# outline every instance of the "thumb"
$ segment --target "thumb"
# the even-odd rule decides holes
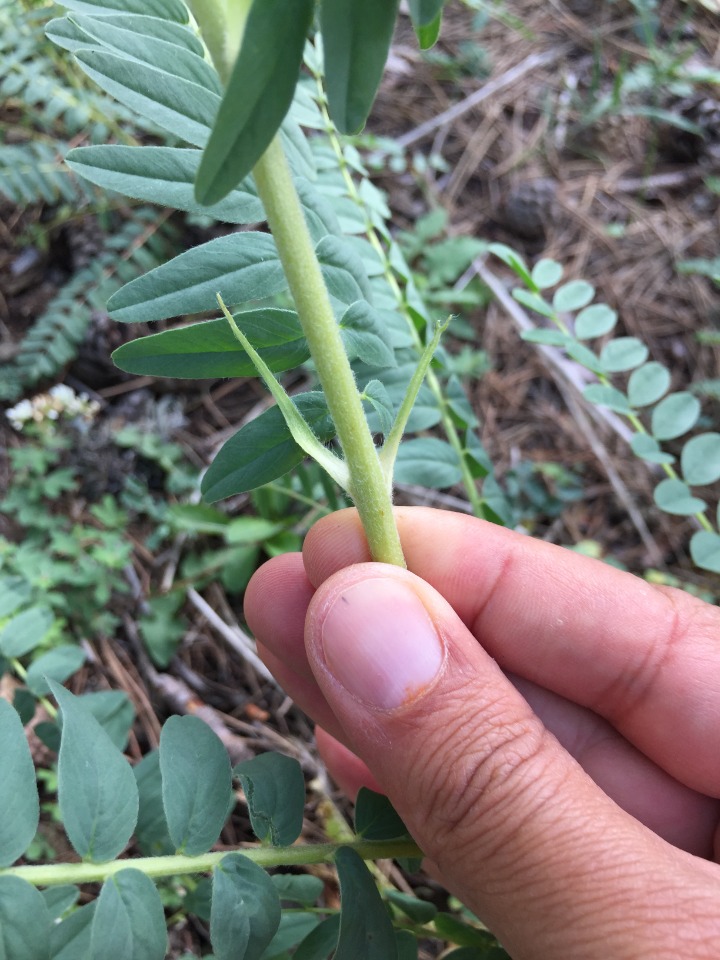
[[[379,564],[361,564],[338,572],[319,587],[311,603],[306,623],[306,648],[313,672],[352,750],[363,760],[387,794],[445,885],[482,918],[514,958],[639,956],[648,930],[656,937],[673,938],[667,919],[682,926],[669,896],[666,904],[647,907],[647,892],[659,872],[684,873],[671,858],[683,857],[613,804],[556,741],[444,599],[426,583],[407,571]]]

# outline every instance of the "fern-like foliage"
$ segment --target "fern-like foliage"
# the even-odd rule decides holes
[[[53,205],[63,202],[75,204],[95,199],[96,193],[86,182],[74,177],[62,160],[69,146],[64,142],[49,143],[38,141],[19,144],[0,145],[0,196],[17,205],[44,203]]]
[[[5,365],[0,390],[0,401],[13,401],[27,389],[41,381],[55,377],[67,363],[71,362],[86,334],[94,311],[104,312],[106,300],[116,290],[151,265],[156,266],[167,258],[177,247],[173,228],[159,218],[158,210],[142,206],[116,233],[107,236],[102,251],[90,265],[77,273],[61,288],[26,334],[13,361]]]

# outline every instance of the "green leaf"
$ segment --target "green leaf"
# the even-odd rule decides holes
[[[591,350],[584,345],[576,341],[570,341],[565,348],[568,355],[593,372],[598,374],[606,372],[598,356]]]
[[[364,125],[375,98],[389,50],[400,0],[367,0],[360,4],[352,0],[322,0],[320,15],[324,56],[325,79],[331,118],[341,133],[350,134],[359,132]]]
[[[357,960],[361,957],[365,960],[397,960],[397,948],[392,923],[374,881],[365,864],[358,854],[349,847],[341,847],[334,857],[340,883],[341,905],[340,933],[334,960]]]
[[[136,838],[142,853],[148,856],[158,856],[171,854],[176,851],[169,834],[162,798],[162,778],[160,770],[159,751],[154,750],[144,756],[133,769],[138,788],[139,798],[139,811],[136,832]]]
[[[249,377],[256,373],[254,364],[238,341],[226,320],[219,318],[157,333],[128,342],[113,352],[112,359],[120,369],[138,375],[195,379],[213,378]],[[308,359],[309,351],[294,311],[266,308],[235,314],[236,321],[256,347],[272,371],[293,369]],[[253,334],[256,330],[262,340],[265,336],[272,340],[273,329],[277,332],[278,340],[264,347]],[[279,339],[286,335],[294,334],[294,339]]]
[[[80,892],[79,888],[71,884],[65,884],[47,888],[41,892],[49,913],[51,921],[59,918],[76,903],[80,896]]]
[[[142,14],[176,22],[182,24],[188,24],[188,11],[182,0],[63,0],[62,6],[69,10],[92,15],[104,15],[110,13]]]
[[[600,337],[608,333],[615,327],[618,318],[617,313],[604,303],[597,303],[586,307],[577,314],[575,321],[575,334],[578,339],[588,339]]]
[[[337,945],[340,926],[340,913],[335,913],[323,920],[301,943],[293,956],[293,960],[327,960],[331,952]]]
[[[351,304],[341,317],[340,324],[341,332],[346,351],[351,360],[358,358],[371,366],[383,368],[396,366],[397,363],[387,328],[378,314],[367,301],[361,299]]]
[[[305,454],[292,438],[279,407],[273,406],[245,425],[224,444],[203,478],[201,489],[206,501],[212,502],[261,486],[278,478],[303,461]],[[323,443],[335,437],[335,429],[328,412],[325,398],[318,392],[311,392],[292,398],[295,405],[312,430]]]
[[[421,50],[427,50],[433,47],[439,38],[442,22],[442,14],[438,13],[434,20],[425,26],[414,24],[415,33]]]
[[[203,147],[209,135],[209,128],[220,103],[219,95],[195,83],[179,78],[159,69],[104,50],[82,49],[76,53],[76,59],[87,75],[109,94],[139,115],[192,145]]]
[[[108,953],[108,944],[112,944],[112,956],[118,960],[164,960],[167,947],[167,935],[162,901],[152,880],[139,870],[128,868],[115,873],[105,881],[99,896],[92,923],[91,942],[88,960],[106,960]]]
[[[682,435],[691,429],[699,418],[701,406],[699,400],[693,395],[687,392],[677,392],[666,397],[653,409],[651,421],[653,436],[660,441],[674,439]]]
[[[315,249],[329,293],[343,304],[353,304],[359,300],[371,301],[372,295],[365,268],[360,257],[351,245],[344,240],[334,235],[328,235],[320,240]]]
[[[36,699],[28,689],[21,687],[17,687],[14,692],[13,696],[12,705],[19,717],[22,725],[25,726],[34,718],[37,706]]]
[[[494,942],[494,938],[487,932],[471,926],[449,913],[439,913],[433,921],[435,928],[442,939],[447,940],[464,947],[475,947],[484,951]]]
[[[522,339],[526,341],[546,345],[560,347],[566,347],[571,341],[571,337],[566,333],[560,330],[547,328],[536,328],[521,332]]]
[[[77,697],[53,681],[48,682],[62,712],[63,726],[58,768],[58,792],[61,815],[70,842],[81,857],[97,862],[114,859],[125,847],[135,827],[138,809],[138,792],[132,768],[92,714]]]
[[[661,464],[674,462],[675,457],[670,454],[663,451],[655,438],[645,433],[635,433],[631,440],[631,448],[634,454],[640,458],[649,462],[657,463]]]
[[[52,960],[87,960],[90,948],[93,918],[96,907],[96,901],[92,901],[76,910],[59,924],[53,925],[50,937],[50,948]]]
[[[0,809],[2,813],[0,820],[0,868],[10,866],[24,853],[34,838],[39,820],[39,802],[33,761],[23,727],[17,712],[5,699],[0,698]]]
[[[135,35],[159,39],[174,44],[199,56],[204,57],[204,47],[196,35],[185,25],[169,20],[162,20],[155,16],[148,16],[137,13],[124,13],[108,14],[102,13],[104,23],[131,30]],[[64,43],[67,39],[76,36],[74,24],[68,17],[52,20],[46,26],[46,35],[57,44],[71,51],[78,47],[77,43]],[[85,42],[81,46],[88,46]],[[92,12],[97,16],[97,11]]]
[[[466,393],[459,378],[454,374],[449,377],[446,387],[446,398],[455,422],[463,429],[470,427],[477,427],[479,422],[469,401]]]
[[[684,446],[681,456],[681,464],[683,476],[686,482],[691,485],[704,485],[713,483],[720,478],[720,433],[714,432],[707,432],[691,438]]]
[[[600,361],[607,372],[622,372],[636,368],[645,363],[649,353],[648,349],[639,339],[632,337],[621,337],[609,341],[603,348],[600,355]]]
[[[419,945],[416,937],[410,930],[396,930],[395,934],[397,954],[397,960],[418,960],[419,952]]]
[[[670,387],[671,375],[667,368],[658,362],[649,362],[640,366],[632,372],[628,382],[628,396],[631,404],[635,407],[642,407],[655,403],[662,398]]]
[[[84,651],[77,645],[65,644],[54,648],[33,661],[28,670],[26,680],[27,686],[35,696],[45,696],[49,691],[47,677],[61,683],[67,679],[82,666],[86,658]]]
[[[542,296],[534,292],[529,291],[522,288],[516,288],[512,290],[512,295],[515,300],[530,309],[548,318],[552,318],[554,314],[552,308]]]
[[[563,313],[579,310],[588,305],[595,295],[595,288],[588,282],[581,280],[576,280],[563,285],[557,289],[553,297],[553,306],[556,312]]]
[[[583,390],[583,397],[588,401],[598,405],[606,407],[619,413],[627,415],[632,413],[632,409],[625,394],[613,387],[601,384],[591,384]]]
[[[405,825],[387,797],[368,788],[362,786],[358,793],[355,806],[355,829],[357,834],[368,840],[387,840],[410,836]]]
[[[288,912],[283,912],[278,929],[270,943],[261,956],[261,960],[286,960],[289,956],[288,951],[300,942],[320,924],[320,918],[316,913]]]
[[[384,385],[378,380],[375,379],[368,382],[363,389],[362,394],[362,398],[371,404],[379,419],[380,431],[386,438],[393,427],[394,411],[391,399]]]
[[[210,929],[211,940],[216,960],[258,960],[278,929],[281,915],[280,904],[277,892],[267,873],[246,857],[236,853],[226,856],[213,871],[213,886]]]
[[[551,259],[541,259],[534,266],[531,274],[533,282],[537,288],[544,289],[552,287],[559,283],[562,278],[563,272],[563,268],[561,264]]]
[[[305,786],[302,771],[298,761],[278,753],[267,752],[236,765],[232,774],[239,779],[246,797],[253,832],[263,842],[268,842],[275,846],[290,846],[299,836],[302,828],[305,800]]]
[[[21,576],[9,576],[0,578],[0,620],[4,620],[11,615],[20,607],[27,602],[30,598],[32,591],[30,584]]]
[[[432,23],[441,12],[446,0],[409,0],[408,4],[411,18],[415,26],[426,26]]]
[[[690,551],[692,560],[699,568],[720,574],[720,535],[710,531],[701,530],[694,533],[690,541]]]
[[[421,437],[401,442],[395,464],[394,479],[397,484],[414,484],[439,489],[453,486],[461,480],[462,472],[457,452],[446,442],[434,437]]]
[[[306,36],[312,21],[315,0],[265,0],[252,4],[244,30],[242,45],[228,82],[197,176],[196,195],[199,203],[216,203],[228,194],[252,169],[268,147],[289,109],[297,82]]]
[[[159,746],[163,801],[169,833],[178,853],[194,856],[207,852],[217,840],[228,815],[232,791],[230,761],[225,747],[209,726],[196,716],[171,716],[163,725]]]
[[[321,878],[308,874],[290,874],[276,873],[270,877],[275,886],[281,901],[288,901],[309,907],[313,906],[322,894],[324,890],[324,883]]]
[[[43,641],[54,621],[54,616],[51,610],[37,605],[16,615],[0,630],[0,653],[9,658],[21,657],[37,647]]]
[[[42,896],[38,890],[22,879],[11,876],[0,876],[0,956],[5,960],[50,960],[49,946],[51,923],[48,909]]]
[[[385,893],[386,899],[400,910],[408,917],[416,923],[423,924],[430,922],[437,915],[437,907],[432,903],[393,889],[388,889]]]
[[[285,290],[286,282],[274,242],[268,234],[246,231],[217,238],[193,248],[125,285],[108,300],[108,310],[113,318],[122,322],[144,322],[217,309],[217,293],[221,294],[226,303],[234,304],[268,297]]]
[[[86,693],[79,697],[82,704],[95,718],[100,724],[115,746],[122,751],[126,746],[131,728],[135,718],[134,706],[125,692],[118,690],[109,690]]]
[[[530,289],[534,289],[534,282],[530,273],[523,259],[516,251],[504,244],[497,243],[489,244],[488,251],[500,259],[516,273]]]
[[[118,192],[127,196],[195,214],[204,214],[223,222],[241,224],[261,222],[266,217],[252,181],[243,181],[219,203],[206,207],[195,201],[194,184],[202,154],[199,149],[156,146],[130,146],[109,144],[77,148],[69,152],[65,159],[74,172],[104,189]]]
[[[707,505],[703,500],[692,495],[691,491],[687,484],[677,479],[667,479],[660,482],[654,490],[654,500],[656,505],[666,512],[675,515],[688,516],[703,512]]]

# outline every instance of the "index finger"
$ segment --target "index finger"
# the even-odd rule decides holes
[[[419,507],[398,508],[395,513],[409,569],[437,588],[500,666],[597,712],[675,778],[708,795],[720,797],[720,775],[715,742],[720,723],[720,611],[681,591],[658,588],[628,573],[570,551],[465,515]],[[303,552],[307,575],[315,587],[343,566],[371,559],[357,513],[348,509],[324,518],[309,532]]]

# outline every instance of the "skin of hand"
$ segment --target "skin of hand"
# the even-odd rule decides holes
[[[355,510],[341,511],[322,520],[309,532],[302,553],[276,557],[257,571],[246,592],[245,613],[265,662],[291,697],[318,723],[317,740],[332,774],[351,796],[363,783],[388,795],[427,857],[426,867],[484,921],[515,960],[666,960],[701,960],[720,957],[720,611],[680,591],[657,587],[602,563],[473,518],[424,508],[397,508],[396,516],[409,570],[373,563]]]

